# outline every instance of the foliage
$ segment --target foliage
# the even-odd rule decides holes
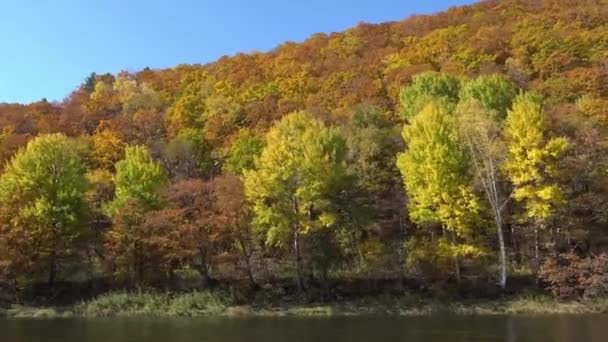
[[[447,74],[427,72],[414,76],[412,84],[402,90],[400,95],[401,105],[401,115],[405,118],[410,120],[422,110],[430,100],[439,99],[444,100],[446,105],[453,105],[457,103],[460,90],[460,81],[456,78]]]
[[[2,271],[10,277],[23,275],[29,277],[44,269],[48,274],[50,283],[54,282],[59,263],[67,258],[76,256],[89,233],[86,228],[87,208],[85,197],[87,182],[81,152],[75,141],[60,134],[40,136],[28,143],[27,147],[19,150],[7,166],[0,179],[0,201],[1,229],[0,238],[3,246],[2,261]]]
[[[514,186],[513,198],[525,206],[525,217],[532,220],[545,221],[551,216],[555,206],[563,199],[558,185],[550,182],[550,177],[556,173],[557,161],[567,148],[567,141],[564,137],[545,139],[546,121],[539,98],[529,93],[519,94],[514,101],[512,110],[508,111],[505,126],[505,139],[508,149],[508,157],[504,164],[504,168]]]
[[[209,92],[206,82],[206,76],[201,73],[192,73],[183,79],[183,88],[179,96],[167,112],[167,117],[170,129],[174,132],[178,132],[183,128],[200,128],[206,119],[206,98]]]
[[[256,164],[256,170],[245,172],[245,182],[247,198],[252,201],[256,224],[265,231],[267,245],[287,246],[294,229],[298,235],[333,226],[336,213],[332,212],[325,198],[344,175],[345,171],[343,162],[345,149],[343,140],[333,131],[324,127],[305,113],[299,112],[286,116],[271,129],[266,136],[266,146]]]
[[[223,170],[229,173],[238,175],[243,174],[244,171],[254,169],[254,160],[260,154],[264,147],[265,143],[263,139],[248,130],[243,130],[239,132],[231,146],[224,161]]]
[[[594,297],[605,296],[608,292],[608,256],[604,254],[588,257],[581,257],[572,252],[556,255],[556,257],[548,259],[544,264],[542,270],[542,280],[547,283],[549,288],[554,295],[561,298]]]
[[[85,317],[132,317],[151,316],[155,317],[164,316],[187,316],[192,317],[213,314],[221,314],[235,301],[229,294],[219,291],[199,291],[185,294],[177,294],[173,295],[158,293],[136,292],[119,292],[102,295],[89,302],[84,303],[77,308]]]
[[[112,170],[116,162],[124,158],[124,152],[126,145],[118,135],[108,129],[98,130],[91,138],[91,156],[90,156],[93,168],[100,168],[108,170]]]
[[[459,96],[461,101],[465,102],[470,101],[475,101],[482,105],[487,110],[494,111],[503,116],[506,114],[506,110],[510,108],[513,100],[516,94],[515,90],[511,82],[497,74],[487,76],[481,76],[464,83]]]
[[[608,92],[606,21],[608,5],[605,1],[505,0],[482,2],[433,15],[380,24],[360,24],[344,32],[316,34],[300,43],[287,42],[266,53],[239,53],[208,64],[91,75],[61,102],[38,101],[30,104],[0,104],[0,155],[5,183],[16,169],[12,164],[28,155],[28,142],[51,139],[45,134],[61,132],[61,155],[56,151],[29,164],[36,182],[17,185],[0,202],[0,263],[2,283],[35,279],[50,266],[49,221],[62,221],[57,249],[59,275],[71,279],[116,276],[128,282],[165,286],[175,281],[175,271],[183,267],[200,272],[203,278],[243,278],[265,283],[294,274],[299,268],[302,276],[327,283],[331,277],[412,278],[430,264],[445,275],[447,269],[461,262],[464,278],[486,279],[495,268],[494,259],[477,258],[497,251],[504,269],[527,269],[531,250],[551,253],[576,247],[582,256],[604,248],[608,209],[606,100]],[[74,182],[47,183],[56,170],[64,170]],[[58,197],[39,195],[59,184]],[[499,229],[510,228],[501,244]],[[250,274],[234,271],[245,263]],[[301,255],[295,261],[287,257],[289,253]],[[65,197],[74,202],[53,204]],[[496,234],[489,235],[489,227],[496,226]],[[100,240],[87,239],[90,231]],[[529,239],[532,230],[539,239]]]
[[[479,235],[476,230],[480,220],[480,202],[468,183],[467,171],[469,164],[468,156],[459,144],[456,123],[442,104],[430,102],[420,113],[415,116],[410,125],[403,127],[403,137],[407,145],[407,150],[398,155],[397,165],[401,173],[408,198],[408,210],[411,221],[423,227],[439,222],[446,233],[450,235],[421,248],[436,249],[436,257],[458,258],[463,256],[478,257],[484,254],[482,248],[473,240]],[[409,258],[416,259],[416,253],[410,253]],[[420,258],[426,258],[424,251]]]
[[[438,103],[431,103],[424,108],[409,125],[404,128],[403,137],[407,144],[407,150],[399,155],[397,164],[403,176],[405,188],[409,198],[409,210],[411,219],[416,223],[425,224],[440,222],[449,230],[463,236],[471,232],[476,222],[480,204],[466,182],[466,175],[468,164],[468,159],[466,153],[458,144],[455,122],[449,115],[448,111]]]
[[[114,181],[116,185],[116,195],[113,201],[109,203],[106,209],[108,213],[112,214],[119,210],[130,201],[134,200],[140,202],[145,208],[156,209],[162,205],[160,193],[167,183],[167,179],[159,164],[153,161],[150,156],[148,149],[143,146],[131,146],[126,148],[125,153],[125,159],[116,163]]]
[[[261,155],[256,161],[256,170],[245,171],[245,191],[247,198],[252,204],[255,225],[264,236],[266,245],[284,248],[293,243],[297,267],[298,287],[302,289],[301,274],[302,261],[300,251],[302,241],[300,237],[335,228],[339,214],[332,205],[330,196],[340,191],[346,178],[345,157],[345,142],[335,131],[327,128],[304,112],[289,114],[272,127],[266,136],[266,146]],[[319,246],[315,244],[309,247]]]

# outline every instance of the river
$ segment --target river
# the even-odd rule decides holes
[[[608,342],[608,315],[590,315],[586,316],[548,316],[544,317],[508,316],[463,317],[447,316],[438,316],[411,318],[376,317],[304,318],[239,318],[195,319],[76,319],[32,320],[18,319],[0,320],[0,342],[129,342],[133,341],[158,342],[230,342],[234,341],[269,342],[364,342],[401,341],[416,342],[501,341],[508,342],[521,341],[542,342],[546,341],[565,342]]]

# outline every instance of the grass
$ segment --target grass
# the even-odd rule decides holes
[[[193,316],[219,315],[235,302],[230,295],[224,292],[216,291],[198,291],[184,294],[154,293],[152,292],[118,292],[102,295],[90,301],[81,304],[77,306],[75,311],[81,316],[88,317],[120,317],[143,316]]]
[[[293,316],[309,317],[371,315],[420,316],[439,314],[468,315],[520,315],[608,313],[608,298],[574,301],[561,301],[546,295],[525,295],[493,300],[440,300],[407,293],[400,296],[381,295],[325,304],[314,303],[308,304],[285,304],[239,305],[234,295],[226,291],[197,291],[188,293],[132,292],[116,292],[105,294],[86,302],[68,308],[31,308],[14,305],[4,312],[4,316],[17,318],[104,317],[189,317],[212,316]]]

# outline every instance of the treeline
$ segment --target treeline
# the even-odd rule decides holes
[[[600,1],[504,1],[455,8],[443,13],[379,25],[362,24],[343,33],[315,35],[302,44],[286,43],[267,54],[242,54],[209,64],[90,77],[62,103],[39,102],[27,105],[0,105],[0,158],[4,163],[0,185],[0,281],[18,288],[33,283],[108,278],[120,285],[162,285],[195,278],[206,284],[214,278],[246,279],[258,285],[291,276],[303,291],[311,280],[366,278],[416,279],[436,283],[471,281],[508,286],[508,277],[524,275],[542,278],[557,295],[601,293],[607,266],[601,262],[608,216],[607,145],[607,3]]]

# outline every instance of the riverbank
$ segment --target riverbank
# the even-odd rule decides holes
[[[151,292],[125,292],[109,293],[75,305],[63,307],[32,307],[13,305],[6,309],[0,309],[0,316],[11,318],[59,318],[80,317],[87,318],[110,317],[200,317],[204,316],[245,317],[301,316],[305,317],[382,315],[399,316],[424,316],[438,314],[465,315],[529,315],[574,314],[608,313],[608,298],[589,300],[576,300],[562,301],[546,295],[521,295],[489,300],[442,300],[411,294],[364,297],[360,299],[322,303],[244,304],[228,292],[214,291],[199,291],[189,293],[175,294]]]

